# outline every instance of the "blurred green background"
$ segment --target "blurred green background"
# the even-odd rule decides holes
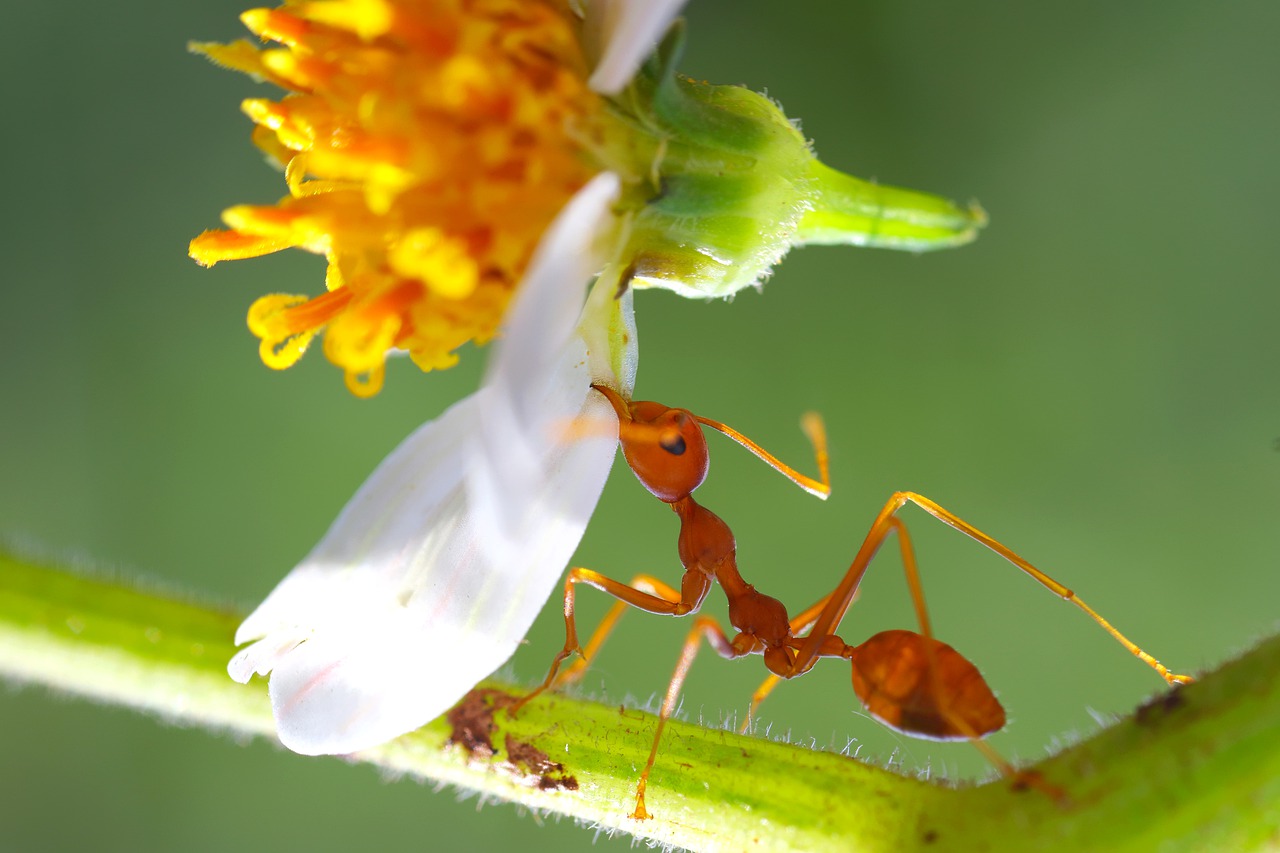
[[[687,72],[766,90],[801,120],[825,161],[857,175],[983,202],[993,223],[973,247],[921,257],[840,248],[796,251],[761,292],[704,305],[649,291],[637,297],[643,357],[638,394],[730,422],[794,464],[811,467],[797,417],[811,407],[828,418],[836,493],[825,506],[802,494],[728,442],[713,438],[713,472],[700,497],[734,526],[747,579],[800,608],[833,586],[883,500],[898,487],[922,491],[1009,544],[1062,580],[1159,658],[1182,671],[1212,666],[1276,626],[1280,488],[1280,298],[1276,225],[1280,6],[1266,3],[892,4],[692,0]],[[243,320],[248,304],[264,291],[316,291],[322,264],[300,253],[201,270],[186,258],[186,243],[233,203],[273,201],[284,187],[251,146],[239,99],[267,90],[183,52],[186,40],[238,38],[238,1],[10,4],[1,41],[4,307],[0,320],[0,535],[64,558],[90,560],[217,601],[252,606],[317,539],[366,474],[403,435],[476,386],[484,354],[468,353],[460,369],[425,377],[402,359],[374,401],[354,400],[318,350],[285,374],[264,369]],[[589,849],[595,833],[403,781],[387,782],[369,769],[161,725],[126,712],[25,689],[0,691],[0,821],[5,849],[415,849],[454,842],[476,849]],[[1012,724],[992,741],[1007,754],[1031,759],[1133,707],[1162,683],[1079,614],[964,538],[910,512],[937,632],[980,665],[1009,710]],[[772,734],[839,750],[853,737],[863,756],[963,778],[987,772],[970,748],[912,741],[888,733],[860,712],[843,665],[830,664],[779,690],[764,709]],[[624,579],[641,570],[676,579],[675,520],[618,465],[576,561]],[[627,617],[586,688],[610,701],[646,700],[664,688],[687,625],[640,614]],[[764,668],[705,657],[694,666],[684,711],[712,722],[741,713]],[[913,620],[895,556],[874,570],[841,633],[852,641]],[[520,679],[540,678],[561,637],[552,606],[512,665]],[[589,592],[581,597],[589,622],[604,604]]]

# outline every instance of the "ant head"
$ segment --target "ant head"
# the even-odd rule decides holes
[[[669,408],[658,403],[641,401],[629,404],[631,420],[621,422],[620,439],[625,459],[644,486],[659,499],[669,503],[688,497],[705,479],[709,463],[707,447],[701,426],[688,410]]]

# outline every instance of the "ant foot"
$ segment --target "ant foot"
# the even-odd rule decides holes
[[[516,718],[521,710],[530,702],[539,696],[545,689],[539,688],[521,698],[513,701],[506,708],[506,712],[510,718]]]
[[[1059,806],[1064,808],[1071,805],[1071,800],[1064,789],[1045,780],[1042,774],[1034,770],[1018,770],[1012,779],[1012,789],[1017,792],[1035,789],[1053,799]]]
[[[646,780],[642,779],[637,787],[636,804],[631,818],[638,820],[648,820],[653,817],[647,810],[645,804],[645,794]]]

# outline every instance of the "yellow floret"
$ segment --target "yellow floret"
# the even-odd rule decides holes
[[[248,98],[242,108],[255,124],[254,143],[284,167],[288,195],[273,205],[237,205],[223,213],[226,230],[207,231],[191,242],[191,256],[206,265],[298,247],[328,258],[327,293],[314,297],[266,295],[250,308],[249,327],[260,338],[263,363],[278,369],[294,364],[322,329],[325,355],[343,370],[349,387],[361,396],[378,392],[388,350],[403,349],[425,370],[451,366],[462,343],[491,339],[540,237],[558,210],[596,169],[587,150],[599,134],[600,102],[588,88],[576,21],[565,2],[530,0],[321,0],[248,11],[241,18],[252,32],[275,45],[264,50],[247,43],[193,46],[217,62],[280,86],[288,93],[280,99]]]

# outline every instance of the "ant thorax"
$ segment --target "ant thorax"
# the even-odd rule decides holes
[[[698,570],[709,576],[716,576],[727,589],[742,582],[735,567],[728,578],[719,577],[723,574],[721,568],[727,565],[736,551],[736,541],[728,525],[714,513],[698,504],[689,496],[672,504],[673,510],[680,516],[681,526],[678,542],[678,551],[681,562],[688,571]]]

